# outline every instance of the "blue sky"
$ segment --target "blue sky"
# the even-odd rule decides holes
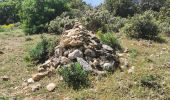
[[[97,6],[101,4],[104,0],[82,0],[84,1],[88,4],[91,4],[93,6]]]

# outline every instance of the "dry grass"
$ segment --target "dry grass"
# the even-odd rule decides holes
[[[84,100],[88,99],[91,100],[142,100],[149,99],[147,100],[158,99],[156,100],[170,99],[170,67],[162,66],[164,64],[170,61],[170,38],[164,37],[168,42],[166,43],[153,43],[151,47],[147,47],[147,42],[127,39],[126,38],[120,39],[121,45],[125,48],[134,49],[138,52],[136,57],[127,56],[131,54],[126,55],[130,62],[131,66],[135,66],[134,73],[129,74],[126,70],[122,72],[118,70],[113,74],[105,76],[100,77],[92,76],[91,79],[92,83],[90,88],[84,89],[78,91],[74,91],[74,90],[67,87],[63,82],[59,80],[59,77],[55,74],[51,77],[47,77],[40,81],[43,87],[45,87],[49,82],[53,82],[57,83],[57,89],[53,92],[49,92],[44,88],[42,88],[36,92],[31,92],[31,90],[22,88],[22,83],[31,76],[31,74],[36,72],[36,66],[31,65],[25,62],[24,58],[28,49],[34,46],[39,40],[39,35],[34,35],[29,37],[28,41],[26,41],[28,37],[24,36],[20,29],[12,32],[6,32],[0,33],[0,51],[4,51],[4,55],[0,55],[0,76],[7,75],[10,77],[10,80],[5,82],[0,81],[0,97],[7,97],[16,96],[19,100],[27,97],[33,100],[37,100],[41,99],[46,100],[62,100],[65,98]],[[155,75],[160,77],[162,79],[158,82],[162,87],[159,89],[154,89],[140,86],[140,82],[141,78],[146,75]],[[55,36],[45,35],[48,37],[53,37]]]

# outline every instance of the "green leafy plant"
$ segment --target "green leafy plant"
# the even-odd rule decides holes
[[[110,46],[116,50],[121,50],[122,49],[117,39],[114,35],[113,33],[106,33],[104,34],[100,31],[99,30],[97,34],[101,41],[106,44]]]
[[[155,22],[153,21],[156,21],[152,19],[154,19],[153,17],[149,15],[144,13],[145,14],[140,14],[133,17],[129,20],[127,22],[123,28],[122,27],[121,32],[126,34],[128,37],[140,39],[139,38],[145,39],[154,40],[158,38],[159,29]]]
[[[165,4],[166,0],[141,0],[140,5],[140,9],[143,11],[150,10],[159,11],[161,7],[165,6]]]
[[[130,57],[132,58],[136,58],[138,54],[138,51],[136,49],[132,49],[128,52],[130,53]]]
[[[49,25],[48,26],[48,32],[54,33],[57,34],[61,34],[64,30],[68,29],[66,30],[73,28],[74,22],[74,20],[69,18],[70,17],[66,16],[62,15],[64,16],[59,16],[54,19],[55,20],[50,21]]]
[[[86,11],[84,15],[81,19],[81,21],[87,29],[95,32],[99,31],[99,30],[103,32],[107,32],[107,29],[106,24],[110,21],[107,19],[110,19],[112,15],[106,10],[90,10]]]
[[[122,27],[123,27],[126,22],[126,18],[116,17],[112,17],[114,18],[110,18],[108,24],[106,24],[107,30],[107,31],[112,32],[119,32]]]
[[[46,23],[47,23],[52,20],[57,16],[58,16],[63,12],[69,9],[67,8],[66,4],[66,1],[68,0],[25,0],[23,1],[22,2],[21,8],[21,13],[20,13],[22,25],[26,34],[30,34],[41,33],[48,30],[46,28]]]
[[[161,87],[161,86],[158,82],[158,77],[157,77],[153,75],[147,75],[142,77],[140,82],[141,84],[141,86],[150,88],[157,89]]]
[[[105,8],[112,13],[117,16],[125,17],[133,15],[136,11],[136,7],[134,2],[132,1],[134,0],[105,0]]]
[[[1,97],[0,98],[2,100],[9,100],[9,97],[5,96]]]
[[[37,63],[36,64],[45,62],[51,55],[54,55],[52,54],[54,51],[54,49],[56,41],[49,40],[47,39],[43,36],[41,36],[41,40],[35,47],[30,50],[28,54],[25,58],[26,61],[32,61],[33,63]]]
[[[64,81],[68,84],[69,87],[71,87],[76,90],[80,89],[80,88],[89,86],[89,83],[88,72],[87,72],[83,70],[81,65],[78,63],[74,63],[69,66],[65,66],[67,67],[63,66],[59,71],[59,74],[63,77]]]
[[[20,4],[19,0],[0,0],[0,24],[2,24],[0,25],[13,23],[19,21],[19,17],[18,14],[20,9],[19,6],[21,3]]]

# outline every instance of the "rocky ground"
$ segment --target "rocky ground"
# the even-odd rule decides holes
[[[164,43],[159,43],[148,41],[141,40],[141,41],[134,40],[130,40],[125,38],[119,38],[120,43],[125,50],[123,53],[116,53],[118,54],[111,53],[109,54],[118,55],[122,64],[120,69],[116,70],[114,74],[107,74],[104,76],[100,76],[95,77],[91,76],[92,83],[90,88],[83,89],[78,91],[68,88],[61,80],[61,76],[60,78],[57,74],[53,74],[45,77],[37,82],[34,82],[30,77],[36,73],[37,73],[37,66],[28,64],[23,60],[26,54],[30,47],[34,46],[39,40],[39,35],[30,36],[31,40],[27,41],[28,37],[24,36],[21,30],[16,30],[16,31],[0,33],[0,79],[1,77],[0,86],[0,99],[4,100],[13,99],[38,100],[50,100],[57,99],[62,100],[83,99],[96,100],[100,99],[101,100],[105,99],[114,100],[118,99],[127,100],[147,99],[151,100],[153,99],[157,100],[164,99],[170,99],[169,95],[170,95],[170,49],[170,37],[162,37],[168,42]],[[161,87],[159,88],[155,88],[143,87],[141,84],[142,77],[148,76],[149,75],[157,76],[158,78],[157,84]],[[95,60],[86,60],[85,56],[81,57],[88,63],[90,64],[90,62]],[[47,35],[47,37],[53,37],[55,36]],[[28,80],[31,84],[29,85],[27,84]],[[86,50],[82,50],[83,54]],[[68,57],[69,54],[63,57]],[[91,53],[91,50],[87,50]],[[77,49],[71,50],[73,51]],[[53,91],[54,92],[48,92]]]

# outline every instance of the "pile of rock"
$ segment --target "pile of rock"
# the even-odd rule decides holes
[[[113,48],[109,46],[104,44],[91,32],[85,29],[79,22],[75,22],[73,29],[67,30],[64,32],[62,37],[61,37],[59,45],[55,48],[55,55],[52,57],[50,59],[40,66],[38,68],[39,73],[35,75],[33,75],[32,79],[35,81],[37,81],[41,79],[43,77],[49,74],[49,72],[53,70],[54,69],[61,68],[59,67],[66,66],[74,62],[79,62],[83,68],[84,70],[93,72],[98,74],[103,72],[107,70],[108,71],[113,71],[118,67],[119,63],[118,59],[115,52]]]

